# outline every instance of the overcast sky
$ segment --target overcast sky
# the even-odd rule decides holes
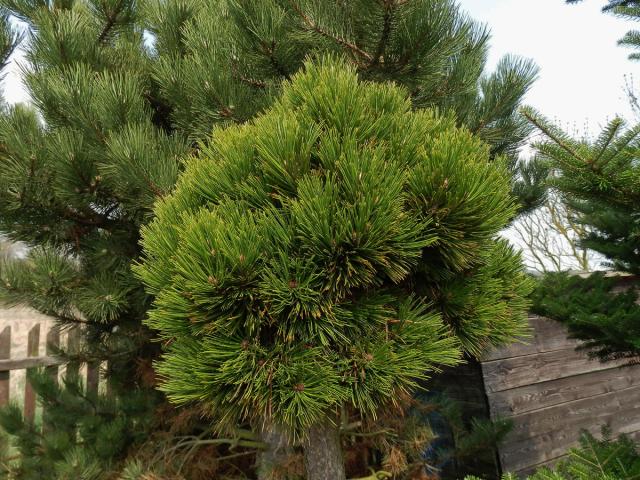
[[[463,9],[467,10],[471,17],[489,24],[492,32],[492,47],[489,61],[493,66],[503,54],[512,53],[531,58],[541,67],[540,77],[527,98],[527,103],[571,129],[577,128],[581,133],[586,123],[591,134],[597,133],[601,125],[616,114],[633,119],[624,91],[625,76],[635,76],[640,86],[640,62],[628,61],[629,50],[617,45],[617,40],[636,25],[632,22],[601,13],[601,8],[607,0],[587,0],[580,4],[566,5],[563,0],[460,0]]]

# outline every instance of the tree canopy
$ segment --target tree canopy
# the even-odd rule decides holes
[[[143,230],[144,260],[135,270],[156,298],[148,321],[168,347],[158,367],[167,396],[177,403],[202,403],[222,428],[244,421],[273,424],[309,441],[307,452],[320,440],[308,432],[329,421],[332,429],[342,408],[352,409],[365,416],[375,416],[379,409],[410,393],[429,372],[458,361],[462,352],[478,355],[488,347],[505,344],[524,332],[529,282],[523,272],[520,257],[496,236],[515,212],[506,164],[491,160],[489,147],[465,130],[457,128],[452,118],[425,110],[413,113],[407,91],[392,85],[359,81],[352,66],[325,58],[294,75],[273,107],[247,124],[217,130],[198,156],[188,160],[174,192],[156,205],[156,218]],[[308,479],[331,477],[314,475],[308,462]]]

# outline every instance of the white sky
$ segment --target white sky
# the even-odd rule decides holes
[[[584,133],[585,125],[590,134],[598,133],[603,124],[617,114],[629,119],[633,117],[624,92],[625,76],[636,74],[636,80],[640,83],[640,62],[628,60],[629,49],[617,46],[617,41],[629,30],[636,27],[635,23],[601,13],[601,7],[606,4],[606,0],[587,0],[578,4],[566,5],[563,0],[459,0],[462,7],[473,18],[488,24],[492,32],[491,48],[489,62],[491,67],[504,54],[511,53],[531,58],[541,67],[540,77],[525,101],[538,109],[546,116],[559,122],[566,128]]]

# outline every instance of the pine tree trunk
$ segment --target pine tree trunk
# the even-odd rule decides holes
[[[304,457],[307,480],[346,480],[339,431],[338,427],[325,422],[310,429],[308,438],[305,442],[304,447]]]
[[[276,477],[273,474],[275,469],[279,466],[284,464],[293,451],[289,438],[282,430],[275,425],[271,424],[263,427],[260,434],[261,439],[267,446],[265,450],[260,453],[257,459],[257,470],[258,480],[270,480]]]

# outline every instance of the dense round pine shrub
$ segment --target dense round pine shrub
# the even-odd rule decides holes
[[[496,236],[515,213],[506,166],[490,159],[488,147],[449,118],[432,111],[413,111],[406,91],[393,85],[362,82],[344,62],[325,59],[295,75],[273,107],[249,123],[217,130],[198,156],[188,160],[174,192],[155,205],[156,218],[143,232],[144,260],[135,270],[156,299],[147,323],[165,340],[166,352],[158,367],[166,394],[177,403],[197,402],[205,406],[221,430],[245,421],[261,427],[272,425],[305,442],[308,478],[340,478],[338,424],[341,410],[374,417],[380,407],[395,403],[416,388],[417,381],[442,366],[459,363],[463,352],[474,354],[513,339],[523,331],[527,295],[530,288],[517,254]],[[325,465],[321,474],[313,472],[320,462]]]

